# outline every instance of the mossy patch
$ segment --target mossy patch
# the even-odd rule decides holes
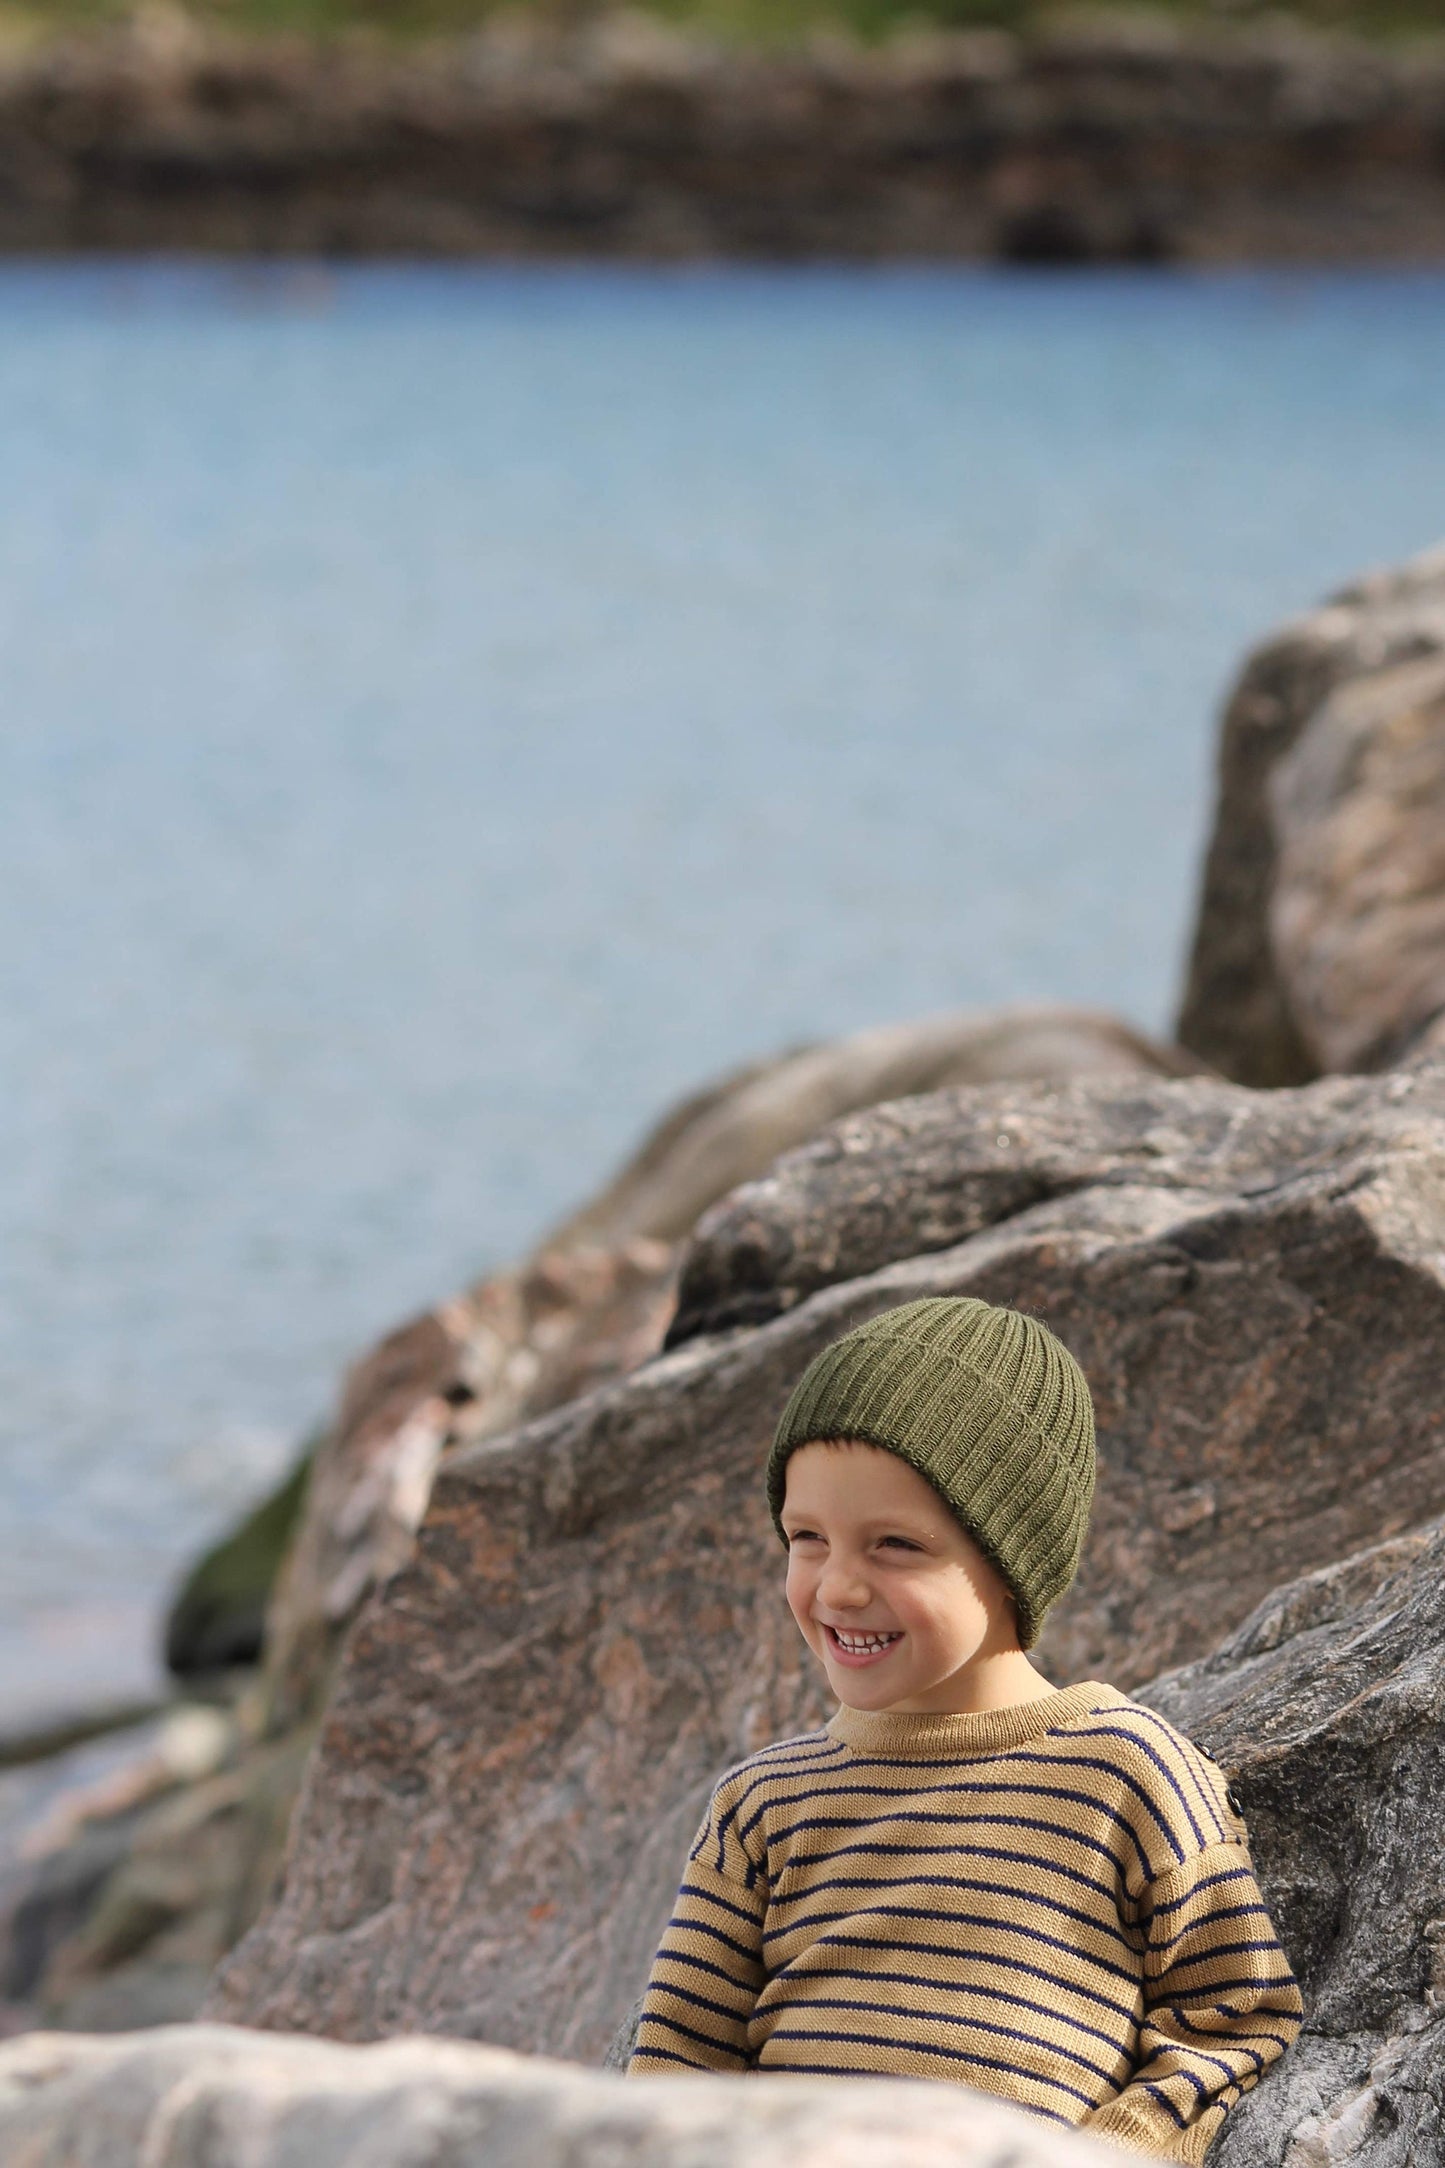
[[[279,1568],[300,1515],[316,1445],[311,1439],[286,1479],[192,1568],[174,1599],[166,1621],[164,1647],[166,1663],[174,1675],[188,1677],[257,1663],[262,1652],[266,1607]]]

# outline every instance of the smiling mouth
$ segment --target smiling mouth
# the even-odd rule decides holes
[[[837,1629],[825,1623],[823,1630],[831,1653],[846,1666],[855,1667],[871,1664],[886,1656],[902,1638],[902,1631],[878,1632]]]

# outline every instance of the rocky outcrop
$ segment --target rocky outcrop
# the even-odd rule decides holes
[[[534,1256],[397,1329],[352,1367],[331,1432],[311,1444],[308,1469],[197,1570],[171,1620],[171,1646],[187,1670],[209,1670],[246,1652],[282,1524],[300,1515],[267,1610],[265,1670],[221,1724],[225,1748],[205,1774],[160,1776],[144,1735],[98,1787],[87,1774],[67,1784],[68,1814],[24,1833],[26,1856],[0,1883],[0,2007],[89,2027],[161,2021],[194,2011],[211,1968],[253,1919],[269,1886],[340,1638],[372,1587],[406,1562],[438,1468],[451,1456],[630,1372],[658,1350],[672,1309],[680,1240],[703,1207],[835,1115],[882,1098],[996,1075],[1176,1074],[1193,1061],[1088,1011],[1020,1009],[889,1026],[751,1065],[698,1093],[665,1116],[610,1185],[547,1238]]]
[[[1057,26],[1028,39],[997,31],[905,36],[876,49],[833,38],[759,51],[687,37],[644,15],[613,15],[565,31],[535,15],[491,22],[468,38],[405,50],[365,41],[231,38],[153,0],[125,30],[18,53],[0,73],[0,249],[183,249],[316,256],[357,254],[974,258],[1031,262],[1439,260],[1445,253],[1445,178],[1435,151],[1445,118],[1445,64],[1438,45],[1401,52],[1307,34],[1283,24],[1181,31],[1165,18]]]
[[[1445,1788],[1445,1521],[1277,1589],[1212,1656],[1140,1691],[1220,1759],[1247,1812],[1259,1875],[1307,1994],[1307,2025],[1291,2056],[1236,2108],[1212,2157],[1226,2168],[1415,2168],[1445,2156],[1445,1862],[1438,1840],[1438,1802]],[[829,2168],[933,2168],[933,2162],[1043,2168],[1107,2157],[1080,2138],[959,2087],[833,2082],[781,2087],[689,2078],[636,2085],[487,2048],[413,2038],[363,2050],[204,2026],[116,2042],[37,2034],[0,2051],[0,2152],[30,2168],[279,2168],[303,2147],[310,2168],[367,2157],[430,2164],[481,2151],[498,2168],[615,2161],[724,2168],[814,2161]]]
[[[1279,1590],[1211,1658],[1146,1687],[1142,1696],[1207,1746],[1229,1773],[1248,1818],[1260,1878],[1306,1997],[1306,2025],[1300,2041],[1263,2087],[1235,2110],[1218,2147],[1219,2168],[1414,2168],[1445,2159],[1445,1858],[1440,1821],[1445,1772],[1445,1521],[1420,1534],[1391,1542]]]
[[[836,2079],[741,2087],[728,2078],[681,2077],[640,2083],[483,2047],[414,2038],[361,2049],[206,2026],[167,2030],[124,2042],[38,2034],[0,2049],[0,2154],[17,2168],[293,2168],[358,2168],[359,2162],[450,2168],[463,2161],[499,2168],[782,2168],[1026,2168],[1117,2168],[1119,2153],[962,2087],[884,2081],[864,2086]]]
[[[1268,641],[1248,660],[1227,708],[1219,749],[1218,803],[1192,957],[1178,1028],[1180,1040],[1225,1075],[1254,1086],[1286,1086],[1329,1071],[1365,1070],[1399,1060],[1445,1007],[1445,551],[1440,548],[1401,567],[1360,581]]]
[[[1056,1676],[1105,1672],[1126,1686],[1210,1646],[1284,1575],[1331,1561],[1445,1510],[1445,1422],[1436,1391],[1445,1302],[1445,1072],[1426,1069],[1377,1080],[1337,1080],[1269,1099],[1206,1080],[988,1087],[853,1117],[699,1232],[700,1256],[740,1211],[763,1232],[748,1268],[752,1323],[699,1333],[635,1373],[509,1436],[458,1452],[443,1468],[415,1555],[357,1622],[304,1790],[279,1899],[222,1970],[211,2006],[217,2016],[357,2038],[418,2027],[595,2058],[635,1994],[709,1784],[732,1759],[817,1717],[820,1690],[781,1601],[778,1551],[761,1506],[760,1468],[776,1412],[810,1355],[845,1326],[917,1293],[975,1292],[1045,1314],[1085,1362],[1099,1407],[1103,1475],[1085,1564],[1043,1647]],[[759,1304],[756,1254],[778,1257],[782,1298]]]

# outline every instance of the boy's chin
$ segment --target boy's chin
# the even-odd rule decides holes
[[[908,1698],[916,1690],[909,1680],[888,1680],[879,1675],[854,1671],[825,1662],[825,1670],[831,1690],[841,1705],[866,1712],[883,1713],[895,1702]]]

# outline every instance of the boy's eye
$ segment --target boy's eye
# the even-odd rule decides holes
[[[893,1546],[911,1552],[918,1552],[922,1547],[911,1540],[896,1536],[889,1536],[881,1539],[882,1546]]]
[[[815,1532],[809,1529],[798,1529],[791,1532],[788,1536],[789,1548],[797,1544],[821,1540]]]

